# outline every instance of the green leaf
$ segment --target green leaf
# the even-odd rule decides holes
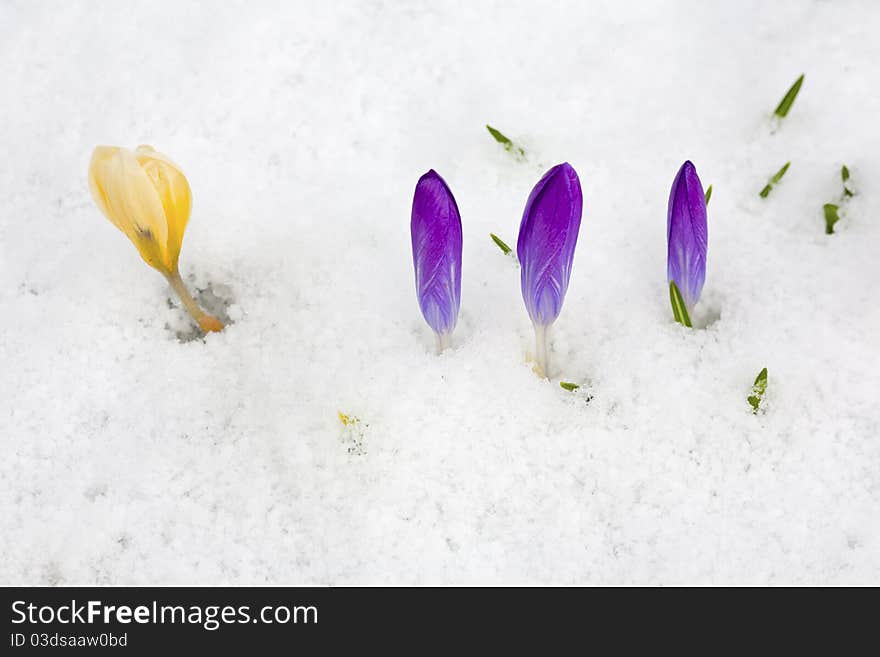
[[[748,403],[752,406],[753,413],[757,413],[767,387],[768,375],[767,367],[764,367],[755,379],[752,389],[752,395],[748,396],[747,399]]]
[[[841,176],[843,183],[843,191],[845,197],[851,197],[855,194],[848,188],[846,184],[850,177],[850,173],[848,167],[845,165],[843,165],[841,171]]]
[[[564,389],[568,391],[572,391],[577,390],[580,386],[577,384],[568,382],[560,381],[560,386]]]
[[[486,127],[489,132],[497,142],[503,145],[509,149],[513,145],[512,141],[499,131],[487,124]]]
[[[833,234],[834,232],[833,226],[840,220],[838,212],[839,206],[834,204],[826,203],[823,207],[824,214],[826,225],[826,234]]]
[[[774,185],[780,182],[783,177],[790,166],[791,162],[788,162],[782,166],[780,170],[775,173],[758,195],[762,198],[767,198]]]
[[[684,301],[674,281],[670,281],[670,298],[675,321],[682,324],[687,327],[693,327]]]
[[[775,110],[776,115],[782,118],[786,117],[800,90],[804,79],[804,74],[801,74],[785,95]]]
[[[505,150],[513,154],[520,159],[524,158],[525,154],[525,150],[517,145],[501,132],[487,124],[486,127],[490,134],[497,142],[503,146]]]
[[[705,202],[707,206],[709,202],[712,194],[712,192],[713,186],[710,184],[705,193]]]
[[[754,384],[756,388],[756,392],[761,395],[765,392],[767,384],[768,375],[768,371],[766,367],[761,370],[761,371],[756,378]]]
[[[778,184],[790,166],[791,162],[789,160],[771,179],[771,184]]]
[[[502,251],[506,255],[511,255],[512,250],[507,244],[496,235],[493,233],[488,234],[494,242]]]

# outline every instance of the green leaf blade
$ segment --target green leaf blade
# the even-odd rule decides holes
[[[578,384],[562,381],[560,381],[560,387],[568,391],[572,392],[576,390],[580,387]]]
[[[790,161],[784,164],[771,178],[758,195],[762,198],[767,198],[774,186],[779,183],[791,165]]]
[[[849,181],[850,177],[850,172],[847,166],[843,165],[841,169],[841,177],[843,185],[843,191],[844,197],[850,197],[854,196],[854,192],[847,186],[847,182]]]
[[[753,413],[757,413],[767,388],[768,378],[768,371],[766,367],[764,367],[755,379],[752,389],[752,394],[747,397],[747,401],[753,409]]]
[[[713,185],[710,184],[705,193],[705,202],[708,207],[709,202],[711,198],[713,189]]]
[[[827,203],[823,205],[823,209],[826,226],[826,234],[830,235],[834,233],[834,226],[840,219],[838,212],[839,206],[833,204]]]
[[[489,236],[494,242],[502,251],[506,255],[510,255],[512,252],[512,250],[503,240],[493,233],[490,233]]]
[[[790,161],[783,165],[780,169],[771,179],[771,183],[775,184],[779,183],[792,163]]]
[[[790,110],[801,88],[804,78],[804,74],[801,74],[800,76],[790,88],[780,102],[774,113],[781,118],[785,118]]]
[[[524,149],[516,144],[504,134],[487,124],[486,127],[491,136],[508,152],[512,154],[519,160],[524,160],[526,154]]]
[[[670,281],[670,299],[673,311],[675,321],[689,328],[692,328],[692,324],[685,304],[682,296],[674,281]]]
[[[755,379],[754,386],[758,388],[761,395],[766,389],[768,377],[768,371],[766,367],[764,367]]]
[[[489,132],[496,141],[504,146],[508,151],[513,144],[511,140],[499,131],[491,126],[487,124],[486,127]]]

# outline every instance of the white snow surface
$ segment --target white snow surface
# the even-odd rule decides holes
[[[3,164],[0,168],[0,583],[39,584],[696,584],[880,583],[880,206],[879,4],[875,2],[232,2],[5,2],[0,4]],[[184,341],[189,322],[164,280],[95,208],[85,178],[93,146],[150,144],[179,163],[193,188],[194,207],[180,262],[188,284],[209,291],[233,321],[222,333]],[[534,335],[521,299],[518,266],[489,240],[491,230],[513,246],[526,197],[546,168],[566,160],[579,172],[585,209],[568,296],[553,333],[552,380],[539,380],[530,367]],[[415,298],[408,219],[416,180],[431,167],[447,180],[461,209],[464,238],[462,310],[451,348],[438,357]],[[666,209],[670,184],[685,158],[714,189],[709,209],[708,276],[692,331],[673,323],[666,282]],[[824,235],[822,204],[840,199],[843,163],[855,191],[833,236]],[[777,122],[771,112],[800,72],[806,81],[787,119]],[[490,138],[487,122],[526,147],[528,160],[519,163]],[[770,383],[760,414],[745,402],[756,374],[766,365]],[[789,159],[792,167],[767,199],[757,197],[767,178]],[[340,424],[338,410],[361,419],[353,429]],[[559,388],[560,379],[584,385],[574,393]]]

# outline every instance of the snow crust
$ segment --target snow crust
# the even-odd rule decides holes
[[[880,255],[878,81],[880,6],[874,2],[242,2],[152,2],[4,2],[0,5],[1,143],[0,193],[0,582],[25,584],[734,583],[880,583]],[[85,181],[93,146],[150,144],[180,163],[193,189],[194,209],[180,259],[184,277],[233,322],[223,333],[189,341],[190,324],[166,284],[94,207]],[[584,211],[568,297],[553,334],[553,380],[537,379],[527,359],[535,340],[519,291],[519,270],[487,237],[491,230],[512,245],[529,190],[552,164],[573,164],[584,188]],[[413,187],[429,167],[446,178],[462,212],[464,243],[461,316],[450,349],[438,357],[415,298],[408,226]],[[684,159],[692,159],[706,188],[710,183],[708,276],[691,332],[673,323],[666,284],[665,208],[672,179]],[[832,236],[824,235],[822,204],[839,200],[844,163],[855,192]],[[806,81],[787,119],[776,122],[771,111],[800,72]],[[761,414],[745,402],[756,374],[766,365],[770,381]],[[487,122],[526,148],[520,163],[487,135]],[[790,169],[766,200],[757,196],[769,177],[790,159]],[[574,393],[559,388],[560,379],[583,385]],[[338,411],[360,420],[343,426]]]

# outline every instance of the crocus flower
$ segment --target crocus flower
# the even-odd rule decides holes
[[[178,262],[183,236],[189,217],[192,203],[190,187],[184,174],[169,158],[148,146],[139,146],[134,152],[120,147],[98,146],[93,153],[89,169],[89,187],[95,202],[108,219],[130,239],[146,263],[164,275],[192,317],[204,331],[221,331],[224,325],[217,319],[203,312],[186,289],[179,273]]]
[[[460,214],[454,198],[446,183],[434,170],[430,170],[419,179],[414,194],[411,218],[411,234],[417,296],[423,316],[436,335],[438,353],[448,345],[451,334],[456,324],[460,305],[462,249],[462,235]]]
[[[689,313],[698,301],[705,280],[707,247],[707,215],[705,198],[702,186],[694,166],[689,160],[681,166],[673,182],[669,198],[667,228],[668,254],[667,268],[668,282],[675,284]]]
[[[536,332],[536,356],[539,375],[548,376],[548,350],[549,330],[560,313],[569,282],[582,213],[582,193],[577,173],[567,162],[551,168],[532,190],[524,210],[517,245],[517,255],[521,268],[521,288],[526,307]]]

